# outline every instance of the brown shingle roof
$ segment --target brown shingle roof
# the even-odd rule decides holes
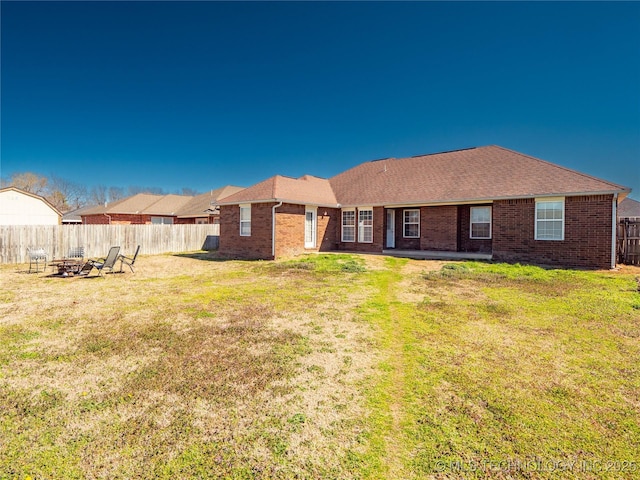
[[[279,176],[272,177],[225,199],[221,204],[282,200],[293,203],[325,205],[364,206],[453,203],[540,196],[629,192],[625,187],[498,146],[487,146],[398,159],[391,158],[363,163],[327,180],[309,176],[296,179]]]
[[[141,193],[103,205],[89,208],[82,212],[82,216],[101,214],[144,214],[189,217],[206,216],[205,210],[210,207],[212,202],[242,190],[243,187],[229,185],[198,196],[188,196],[171,194],[167,195],[161,195]]]
[[[193,198],[192,196],[170,195],[159,195],[142,193],[110,203],[106,206],[99,206],[87,212],[82,215],[106,214],[142,214],[167,215],[175,215],[175,212]]]
[[[207,210],[211,208],[214,203],[226,197],[244,189],[244,187],[238,187],[229,185],[194,197],[178,211],[177,216],[183,218],[207,216],[209,213]]]
[[[298,203],[310,205],[337,206],[338,202],[328,180],[308,175],[298,178],[294,178],[277,175],[245,189],[222,200],[218,204],[235,204],[249,202],[282,201],[286,203]]]
[[[618,217],[624,218],[627,217],[640,217],[640,202],[629,198],[625,198],[618,206]]]
[[[629,189],[548,162],[497,146],[488,146],[400,159],[388,159],[363,163],[330,179],[339,203],[346,206],[365,205],[381,205],[458,202],[507,198],[588,193],[621,192]]]
[[[100,214],[141,214],[164,215],[175,215],[177,211],[190,201],[193,197],[189,196],[175,195],[160,195],[141,193],[108,204],[105,206],[98,206],[88,211],[83,212],[82,216]]]

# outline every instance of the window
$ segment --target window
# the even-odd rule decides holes
[[[151,219],[151,224],[173,224],[173,217],[160,217],[152,216]]]
[[[251,204],[247,205],[240,205],[240,236],[251,236]]]
[[[358,241],[362,243],[373,243],[373,209],[359,209],[358,214]]]
[[[342,210],[342,242],[355,242],[355,210]]]
[[[403,236],[406,238],[420,238],[420,209],[413,209],[411,210],[404,210],[403,227]]]
[[[536,199],[535,206],[535,240],[564,240],[564,198],[548,198],[546,199]]]
[[[483,207],[471,207],[471,215],[470,238],[475,239],[491,239],[491,206],[485,206]]]

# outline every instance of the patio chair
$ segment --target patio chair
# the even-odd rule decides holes
[[[81,247],[70,247],[67,254],[66,259],[78,259],[79,262],[83,262],[85,253],[84,251],[84,247],[80,246]]]
[[[105,269],[109,269],[113,273],[114,268],[115,264],[119,257],[120,246],[115,246],[110,248],[109,252],[107,257],[93,260],[88,260],[79,272],[79,274],[84,275],[88,275],[95,267],[99,272],[100,277]]]
[[[27,252],[29,259],[29,273],[32,273],[32,268],[35,264],[35,268],[36,274],[39,270],[40,265],[42,265],[43,271],[45,270],[47,261],[47,255],[44,248],[38,247],[28,247]]]
[[[123,269],[123,264],[125,264],[130,268],[132,273],[135,273],[134,269],[134,265],[137,257],[140,250],[140,245],[138,245],[133,256],[134,257],[128,257],[124,255],[120,255],[119,258],[120,262],[120,270],[122,273]]]

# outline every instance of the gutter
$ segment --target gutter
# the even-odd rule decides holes
[[[214,204],[217,206],[223,206],[245,204],[256,204],[271,203],[275,202],[314,206],[328,208],[340,208],[341,205],[337,203],[323,203],[309,202],[305,200],[294,200],[275,198],[270,199],[252,200],[243,201],[225,202],[218,202]]]
[[[613,197],[612,204],[612,226],[611,249],[611,270],[616,268],[616,249],[617,237],[617,203],[618,195],[616,192]]]
[[[275,212],[278,207],[282,206],[283,202],[280,200],[277,204],[272,207],[272,255],[274,260],[275,260],[276,247],[276,219]]]

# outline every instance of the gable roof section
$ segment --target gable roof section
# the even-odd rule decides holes
[[[220,200],[244,189],[244,187],[241,187],[228,185],[226,186],[194,197],[177,212],[177,216],[181,218],[187,218],[209,216],[212,212],[212,205],[216,202]]]
[[[497,146],[488,146],[398,159],[387,159],[364,163],[331,178],[330,182],[340,204],[344,206],[371,205],[390,205],[468,202],[512,198],[560,195],[569,195],[623,192],[629,190],[624,187],[529,156]]]
[[[99,206],[83,213],[82,216],[100,214],[141,214],[164,215],[173,215],[194,197],[189,196],[175,195],[158,195],[152,194],[140,193],[130,197],[107,204],[107,206]]]
[[[67,212],[63,214],[62,221],[64,223],[82,223],[82,215],[93,210],[98,207],[95,205],[91,205],[89,206],[82,207]]]
[[[329,180],[309,175],[298,178],[294,178],[277,175],[218,201],[218,205],[250,203],[278,202],[303,204],[307,205],[328,206],[337,207],[338,203],[330,184]]]
[[[625,193],[631,191],[625,187],[498,146],[486,146],[398,159],[392,158],[365,162],[327,180],[307,175],[298,179],[280,176],[272,177],[224,199],[219,205],[278,201],[292,203],[342,207],[363,206],[390,206],[480,202],[500,199],[591,194]]]
[[[30,192],[21,189],[13,186],[8,186],[10,187],[1,188],[0,193],[12,191],[40,200],[53,210],[56,213],[62,218],[62,213],[51,203],[44,197],[40,195]]]
[[[627,217],[640,217],[640,202],[630,198],[626,198],[622,200],[618,206],[618,217],[624,218]]]

